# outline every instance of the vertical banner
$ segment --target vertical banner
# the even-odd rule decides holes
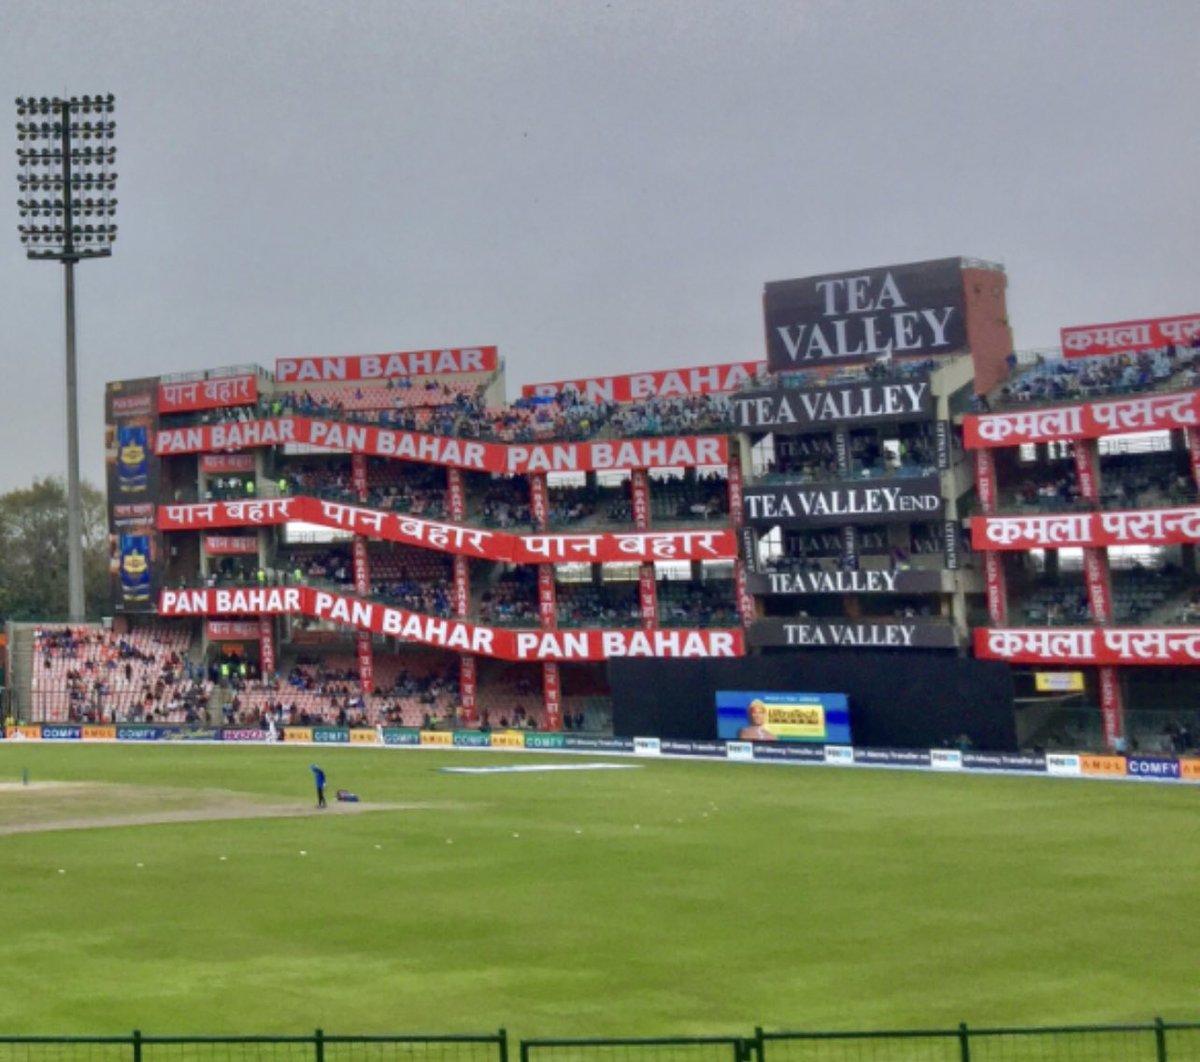
[[[553,630],[557,628],[556,592],[553,564],[538,564],[538,611],[540,624],[543,630]]]
[[[360,535],[355,535],[352,544],[353,574],[355,591],[361,597],[365,598],[370,596],[370,576],[367,543],[367,539]]]
[[[1105,743],[1110,750],[1114,749],[1118,738],[1124,735],[1122,698],[1117,668],[1109,666],[1103,666],[1098,669],[1099,673],[1099,695],[1103,732]]]
[[[156,526],[156,511],[161,483],[161,460],[154,452],[154,440],[158,426],[158,381],[156,377],[107,384],[105,396],[105,452],[109,534],[109,577],[113,612],[153,612],[163,580],[164,558],[162,537]]]
[[[355,451],[351,456],[351,476],[352,486],[356,497],[359,502],[367,502],[368,496],[367,461],[365,454]]]
[[[958,523],[952,520],[946,520],[943,528],[944,544],[944,559],[947,570],[953,571],[960,569],[960,548],[961,538]]]
[[[639,568],[638,586],[639,598],[639,610],[643,629],[652,631],[657,625],[657,600],[655,568],[653,563],[643,563]]]
[[[558,731],[562,730],[561,715],[561,691],[559,666],[557,662],[548,661],[543,663],[543,688],[546,729],[552,731]]]
[[[462,471],[457,468],[447,468],[447,511],[450,519],[457,523],[461,523],[465,516],[465,492]]]
[[[951,431],[949,423],[943,420],[937,420],[935,424],[935,445],[936,467],[940,470],[946,470],[950,468],[951,462]]]
[[[994,456],[991,449],[983,448],[975,450],[976,491],[981,512],[985,515],[991,515],[995,513],[997,506],[996,477]]]
[[[1073,454],[1078,488],[1080,497],[1083,501],[1094,504],[1099,501],[1100,491],[1098,457],[1098,441],[1091,439],[1077,439],[1074,443]]]
[[[1083,548],[1083,559],[1085,582],[1088,602],[1093,622],[1101,624],[1111,623],[1113,617],[1113,612],[1110,573],[1106,549],[1100,548]]]
[[[452,559],[453,567],[453,602],[454,612],[457,617],[464,618],[468,616],[470,607],[470,582],[469,577],[470,567],[469,558],[462,554],[455,554]]]
[[[739,559],[734,563],[734,577],[735,591],[739,620],[744,628],[749,629],[754,619],[754,600],[748,589],[746,574],[746,563]]]
[[[531,519],[538,531],[546,530],[548,523],[549,503],[548,498],[547,479],[545,473],[529,473]]]
[[[631,473],[630,485],[631,489],[631,503],[632,515],[635,529],[641,531],[648,529],[650,525],[650,508],[648,475],[645,469],[634,469]]]
[[[1007,626],[1007,599],[1002,554],[992,549],[984,553],[986,592],[989,618],[993,626]]]
[[[472,655],[463,654],[460,658],[460,701],[462,722],[467,725],[473,725],[477,720],[477,701],[476,697],[477,683],[476,658]]]
[[[736,446],[730,446],[734,451],[733,459],[729,463],[727,469],[727,483],[729,506],[729,510],[733,526],[737,527],[742,524],[744,515],[743,510],[743,488],[744,484],[741,464],[738,458]]]
[[[1189,427],[1184,429],[1185,440],[1189,455],[1191,470],[1194,483],[1200,490],[1200,428]]]
[[[851,466],[849,434],[843,429],[834,432],[834,440],[835,459],[838,476],[843,479],[848,479],[852,476]]]
[[[258,622],[260,635],[260,670],[263,681],[270,681],[276,670],[274,631],[274,622],[270,615],[263,614],[259,616]]]
[[[373,693],[373,658],[372,637],[370,631],[358,631],[357,636],[357,655],[359,674],[360,689],[364,697]]]
[[[850,570],[857,570],[859,557],[859,537],[856,525],[844,525],[841,530],[843,560]]]

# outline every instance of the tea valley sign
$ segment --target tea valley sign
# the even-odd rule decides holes
[[[796,433],[824,425],[931,418],[934,410],[934,400],[928,378],[907,382],[885,383],[874,382],[802,389],[782,389],[752,392],[732,399],[734,422],[738,429]]]
[[[944,507],[937,476],[907,479],[895,479],[868,486],[787,486],[747,489],[743,499],[744,518],[749,522],[760,525],[805,526],[936,520],[941,518]]]

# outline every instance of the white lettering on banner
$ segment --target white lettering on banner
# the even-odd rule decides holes
[[[333,449],[360,451],[367,449],[368,432],[366,426],[346,425],[328,421],[313,421],[310,426],[308,441],[310,445],[326,447]]]
[[[864,488],[835,489],[826,491],[797,489],[787,492],[746,495],[745,501],[750,519],[794,519],[802,517],[833,517],[886,514],[909,512],[940,512],[943,500],[936,494],[910,492],[901,487]]]
[[[185,384],[181,383],[162,385],[161,392],[164,407],[168,409],[181,405],[195,403],[198,397],[197,383],[193,382]]]
[[[213,425],[209,428],[212,450],[238,450],[252,447],[275,446],[296,442],[295,421],[291,418],[280,418],[274,420],[244,421]]]
[[[978,418],[978,431],[980,438],[992,443],[1001,443],[1011,438],[1013,443],[1063,438],[1075,438],[1083,435],[1083,406],[1070,406],[1020,413],[983,415]]]
[[[299,588],[229,589],[208,590],[162,590],[159,610],[162,615],[245,614],[299,612],[301,607],[301,597]]]
[[[512,473],[576,471],[586,467],[597,470],[724,464],[726,446],[723,437],[701,437],[628,440],[617,443],[601,442],[584,444],[511,445],[507,451],[508,472]]]
[[[898,624],[788,624],[784,623],[786,644],[790,646],[870,646],[909,647],[913,645],[915,626]]]
[[[370,355],[280,359],[276,363],[276,377],[281,382],[332,382],[362,379],[378,379],[479,372],[495,367],[495,347],[483,348],[458,348]]]
[[[393,608],[383,608],[381,633],[403,640],[490,656],[494,655],[493,645],[494,631],[490,628],[476,627],[460,621],[440,619]]]
[[[376,451],[379,455],[393,457],[400,459],[460,467],[483,471],[487,470],[486,451],[484,445],[476,442],[462,442],[437,436],[381,430],[376,435]]]
[[[1008,546],[1019,541],[1029,546],[1053,546],[1086,544],[1093,538],[1092,515],[1087,513],[1021,517],[985,518],[985,537],[991,543],[1002,546]]]
[[[1003,659],[1034,657],[1038,659],[1072,660],[1078,662],[1092,661],[1095,656],[1095,638],[1098,632],[1094,630],[1026,630],[1001,629],[987,631],[987,647],[990,653]]]
[[[844,421],[898,416],[919,412],[929,393],[929,383],[869,385],[851,388],[830,387],[815,391],[790,394],[785,392],[734,400],[733,406],[738,426],[747,427]]]
[[[769,573],[770,593],[803,593],[808,592],[831,593],[880,592],[895,592],[898,572],[875,570],[838,571],[799,573]]]
[[[590,656],[587,632],[550,632],[518,631],[515,636],[516,656],[518,660],[539,660],[586,659]]]
[[[601,631],[603,653],[606,658],[623,657],[665,657],[676,658],[731,657],[737,655],[732,632],[710,631],[704,632],[654,629],[647,631]]]

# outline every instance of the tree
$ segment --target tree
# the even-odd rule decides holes
[[[68,613],[67,491],[61,478],[36,479],[30,487],[0,495],[0,617],[20,621],[65,620]],[[87,617],[96,619],[108,608],[109,592],[107,515],[104,496],[93,486],[81,484],[85,595]]]

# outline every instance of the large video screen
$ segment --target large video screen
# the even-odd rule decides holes
[[[724,740],[761,741],[830,744],[851,744],[851,735],[848,698],[845,694],[763,691],[719,691],[715,694],[717,715],[717,737]]]

